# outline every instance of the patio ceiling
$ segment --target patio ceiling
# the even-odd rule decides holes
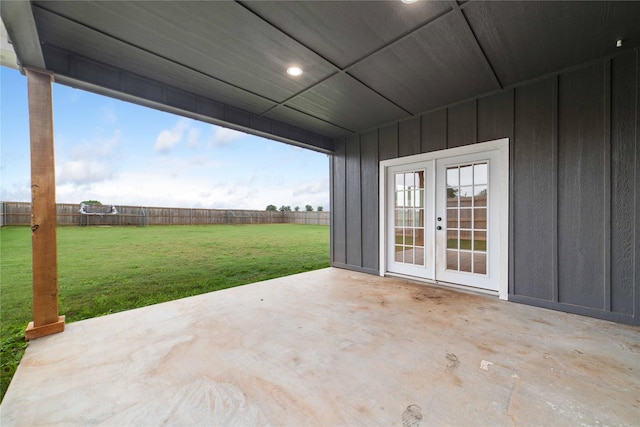
[[[640,45],[640,2],[546,2],[418,1],[409,5],[399,1],[349,2],[301,1],[158,2],[60,1],[2,2],[2,17],[22,65],[51,69],[60,82],[241,129],[270,135],[331,152],[334,138],[349,135],[461,101]],[[284,73],[290,65],[299,65],[305,73],[295,78]],[[616,48],[617,39],[623,39],[623,47]]]

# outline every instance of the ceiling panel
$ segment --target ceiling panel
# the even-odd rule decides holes
[[[69,20],[35,7],[34,13],[41,36],[41,41],[46,44],[58,47],[62,46],[66,50],[74,53],[157,81],[255,113],[261,113],[272,107],[275,103],[251,93],[211,78],[207,76],[112,38]],[[52,70],[60,72],[64,70]]]
[[[359,63],[348,71],[356,78],[410,112],[414,114],[494,90],[499,89],[498,85],[486,64],[487,63],[460,14],[448,14],[379,53]]]
[[[263,115],[265,117],[284,122],[303,129],[307,129],[318,134],[327,136],[333,138],[340,137],[351,133],[350,131],[336,126],[332,124],[286,106],[279,106]]]
[[[286,103],[286,105],[341,127],[354,131],[364,130],[379,124],[406,117],[407,113],[348,75],[341,73],[330,78]]]
[[[509,85],[575,65],[600,57],[616,53],[615,41],[619,38],[625,39],[624,49],[640,45],[640,2],[558,2],[469,2],[464,8],[464,13],[503,85]]]
[[[37,2],[39,7],[82,23],[103,34],[116,37],[123,42],[197,70],[231,84],[278,102],[282,101],[335,71],[333,66],[311,51],[268,24],[240,5],[234,2],[146,2],[64,1],[60,2]],[[298,78],[292,78],[285,73],[286,68],[295,63],[304,68],[306,72]]]
[[[452,9],[446,2],[423,1],[410,4],[405,4],[399,1],[393,2],[369,1],[289,1],[277,3],[260,1],[251,1],[242,3],[265,19],[343,69],[344,68],[390,42]]]

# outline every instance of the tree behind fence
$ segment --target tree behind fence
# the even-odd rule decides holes
[[[57,204],[57,225],[128,225],[135,226],[158,225],[188,225],[211,224],[261,224],[284,223],[329,225],[330,219],[328,211],[318,212],[290,212],[224,209],[178,208],[154,207],[124,206],[115,205],[118,211],[117,215],[106,214],[102,215],[84,215],[79,212],[80,208],[79,204]],[[0,202],[0,226],[11,225],[31,225],[31,202]]]

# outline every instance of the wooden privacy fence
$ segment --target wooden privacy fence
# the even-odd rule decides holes
[[[127,206],[116,205],[117,214],[106,213],[89,215],[80,214],[80,204],[57,204],[57,225],[131,225],[135,226],[158,225],[188,225],[211,224],[261,224],[284,223],[328,225],[330,221],[329,212],[292,212],[222,209],[178,208]],[[11,225],[31,225],[31,202],[0,202],[0,226]]]

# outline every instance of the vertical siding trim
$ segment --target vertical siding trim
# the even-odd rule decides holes
[[[640,257],[640,164],[640,72],[640,48],[635,48],[636,60],[636,109],[635,138],[635,165],[636,163],[635,174],[634,208],[635,222],[634,240],[635,244],[634,249],[635,266],[633,274],[633,283],[635,283],[634,292],[635,298],[633,310],[634,316],[636,320],[635,324],[640,324],[640,289]]]
[[[449,145],[449,125],[448,127],[449,119],[449,114],[450,106],[449,108],[445,108],[445,115],[444,120],[445,120],[444,124],[445,142],[445,148],[450,148]]]
[[[346,244],[347,236],[346,223],[347,217],[346,213],[347,209],[346,204],[346,140],[342,138],[336,141],[336,151],[333,155],[333,174],[334,178],[333,187],[334,192],[332,201],[334,204],[331,208],[331,214],[333,221],[333,256],[332,263],[346,264]]]
[[[558,144],[559,138],[559,85],[560,75],[555,75],[553,81],[552,118],[552,168],[551,187],[553,192],[552,196],[551,217],[554,219],[551,224],[552,234],[552,284],[552,301],[559,302],[558,255],[558,247],[559,243],[558,238],[558,179],[559,169],[558,152],[559,148]]]
[[[360,148],[361,134],[349,137],[345,141],[345,233],[346,237],[345,246],[345,264],[356,267],[362,267],[362,186],[360,181],[362,165]]]
[[[362,153],[362,134],[358,134],[358,169],[359,189],[360,210],[359,214],[360,218],[359,222],[360,232],[360,255],[359,266],[364,267],[364,258],[363,239],[364,225],[363,194],[363,186],[362,184],[363,180],[363,176],[362,168],[363,170]]]
[[[603,256],[603,309],[606,311],[611,311],[611,298],[612,294],[611,287],[611,237],[612,217],[611,194],[612,190],[611,139],[611,127],[612,101],[611,97],[612,79],[612,59],[609,59],[604,62],[604,77],[603,86],[604,94],[603,141],[604,145],[603,150],[603,191],[604,195],[603,200],[603,243],[604,247]]]
[[[422,150],[423,144],[423,116],[419,116],[421,117],[418,117],[419,125],[418,123],[419,135],[419,153],[421,153],[424,151]]]
[[[362,217],[361,229],[362,243],[362,268],[379,273],[379,251],[371,250],[380,246],[379,232],[379,207],[380,203],[379,180],[379,162],[378,155],[379,133],[378,128],[372,131],[361,135],[360,143],[361,163],[362,205],[361,203]]]
[[[377,128],[378,159],[378,223],[378,260],[379,276],[384,277],[386,270],[386,248],[388,244],[386,235],[387,219],[384,211],[388,202],[385,197],[386,185],[386,174],[381,164],[380,150],[381,138],[380,128]]]
[[[508,195],[509,199],[508,204],[509,208],[508,241],[508,295],[515,294],[515,163],[515,158],[516,110],[516,91],[514,88],[511,92],[511,101],[512,105],[511,112],[511,130],[509,136],[509,182]]]
[[[363,198],[362,175],[362,134],[358,134],[357,144],[358,152],[358,188],[359,210],[359,216],[358,225],[360,237],[358,242],[359,248],[359,255],[358,264],[360,268],[364,266],[363,259],[364,261],[363,252],[363,238],[362,240],[363,232]]]
[[[334,176],[335,167],[334,169],[335,154],[331,153],[330,155],[329,167],[330,181],[329,185],[330,189],[330,196],[329,194],[330,206],[329,208],[330,212],[329,216],[330,234],[330,263],[333,263],[335,261],[334,256],[334,244],[336,239],[334,221],[334,215],[335,205],[334,200],[335,194],[334,185],[335,181]]]
[[[343,138],[344,144],[344,171],[343,169],[344,177],[344,186],[343,190],[344,202],[344,210],[343,214],[344,220],[344,259],[343,261],[345,265],[349,265],[349,213],[348,202],[349,198],[348,191],[349,186],[348,167],[349,158],[348,153],[349,137]]]
[[[479,133],[478,132],[478,107],[478,98],[477,98],[473,101],[475,105],[476,103],[476,127],[474,131],[475,135],[474,138],[473,138],[475,142],[480,142],[482,141],[478,140]],[[502,85],[500,85],[501,90],[502,89]]]

